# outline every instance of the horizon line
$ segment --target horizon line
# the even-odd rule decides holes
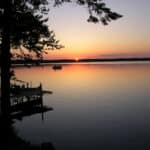
[[[150,57],[134,57],[130,58],[91,58],[77,59],[79,60],[73,59],[45,59],[39,60],[39,59],[23,60],[20,59],[16,60],[12,60],[12,64],[17,64],[32,63],[36,63],[34,64],[38,63],[36,64],[41,63],[62,63],[60,62],[64,63],[63,62],[67,63],[68,61],[68,63],[75,62],[106,62],[117,61],[115,62],[120,61],[150,61]]]

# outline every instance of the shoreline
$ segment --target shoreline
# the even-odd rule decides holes
[[[111,59],[107,58],[108,59],[79,59],[78,61],[71,59],[67,59],[51,60],[32,60],[28,62],[27,61],[19,60],[12,60],[12,66],[23,66],[21,65],[28,66],[37,66],[50,64],[54,64],[56,63],[60,64],[67,63],[65,64],[74,63],[98,63],[103,62],[101,63],[106,62],[146,62],[150,61],[150,58],[116,58],[112,59],[111,57]]]

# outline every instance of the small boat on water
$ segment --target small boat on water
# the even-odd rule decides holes
[[[54,65],[53,65],[52,69],[53,67],[53,70],[61,70],[62,69],[62,65],[58,64]]]

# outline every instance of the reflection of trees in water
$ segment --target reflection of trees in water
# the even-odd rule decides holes
[[[30,116],[36,114],[41,113],[42,117],[43,120],[44,118],[44,112],[46,112],[52,110],[52,108],[49,108],[45,106],[43,106],[43,101],[42,94],[40,97],[39,95],[35,96],[31,95],[33,96],[28,97],[27,101],[26,99],[22,101],[18,98],[18,100],[15,104],[11,106],[11,113],[8,113],[10,114],[6,116],[2,115],[4,113],[0,113],[0,138],[1,140],[0,145],[0,149],[9,150],[53,150],[55,149],[52,143],[51,142],[39,144],[40,145],[34,145],[27,141],[26,141],[18,136],[17,133],[17,132],[13,126],[14,120],[15,119],[23,119],[23,117],[28,116]],[[24,96],[23,97],[24,99]],[[17,100],[17,97],[16,98]]]
[[[0,120],[1,123],[0,128],[0,136],[1,140],[0,145],[0,149],[9,150],[53,150],[55,149],[52,143],[51,142],[47,143],[43,143],[39,145],[34,145],[29,142],[26,141],[22,139],[17,135],[17,131],[14,129],[12,120],[10,119],[4,119],[1,115]]]

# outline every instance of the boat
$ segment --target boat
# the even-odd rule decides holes
[[[53,70],[61,70],[62,69],[62,65],[56,64],[58,65],[53,65],[52,69],[53,67]]]

